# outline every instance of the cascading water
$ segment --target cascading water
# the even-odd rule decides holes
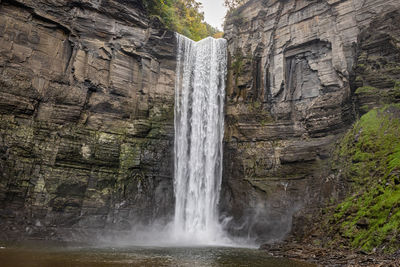
[[[224,128],[224,117],[223,112],[225,92],[225,80],[227,69],[227,41],[222,39],[207,38],[199,42],[195,42],[181,35],[177,34],[178,47],[176,85],[175,116],[175,193],[176,199],[174,225],[175,237],[182,241],[200,244],[213,244],[221,242],[222,228],[219,222],[217,207],[221,187],[222,167],[222,143]]]

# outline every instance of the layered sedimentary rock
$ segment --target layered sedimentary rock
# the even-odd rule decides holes
[[[227,97],[224,164],[223,193],[221,211],[234,217],[229,227],[232,232],[246,232],[265,241],[283,237],[291,228],[293,214],[297,212],[296,230],[307,224],[307,217],[312,216],[312,210],[334,197],[340,196],[343,188],[331,171],[330,158],[336,142],[349,127],[362,109],[368,109],[382,102],[379,96],[363,93],[373,87],[390,98],[386,103],[395,100],[398,63],[399,39],[397,26],[399,1],[353,0],[305,1],[252,0],[229,15],[225,28],[225,36],[229,44],[230,65]]]
[[[175,39],[173,34],[149,22],[139,0],[1,0],[0,8],[0,239],[24,236],[71,239],[71,234],[92,229],[128,230],[138,224],[147,224],[156,219],[170,220],[174,211],[173,182],[173,134],[175,65]],[[229,16],[225,30],[229,45],[229,65],[225,127],[224,165],[220,210],[231,233],[258,238],[264,241],[282,238],[292,227],[292,215],[297,212],[295,230],[307,225],[313,210],[333,197],[341,197],[347,190],[339,169],[331,170],[330,158],[338,140],[359,115],[372,108],[400,100],[399,78],[400,44],[398,0],[281,0],[251,0]]]
[[[370,26],[362,30],[358,39],[358,46],[354,74],[352,78],[352,88],[355,92],[355,100],[357,112],[361,115],[373,108],[380,107],[391,103],[400,101],[400,30],[397,26],[400,22],[400,9],[394,9],[380,15],[373,20]]]
[[[0,2],[0,221],[2,239],[9,237],[27,235],[52,238],[70,238],[63,229],[130,229],[136,224],[150,222],[156,218],[167,218],[173,213],[173,135],[175,52],[175,38],[173,33],[152,26],[145,13],[140,1],[106,0],[46,0],[40,1],[20,0],[16,1],[4,0]]]

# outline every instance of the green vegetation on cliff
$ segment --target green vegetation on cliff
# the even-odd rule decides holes
[[[352,247],[361,249],[369,252],[376,249],[388,252],[392,252],[399,248],[400,244],[400,115],[400,104],[386,106],[385,108],[371,110],[360,119],[344,138],[338,151],[339,167],[344,178],[353,185],[350,191],[354,193],[338,205],[330,220],[331,232],[335,239],[342,239]]]
[[[201,4],[194,0],[142,0],[151,17],[156,17],[169,29],[182,34],[196,41],[203,39],[209,36],[219,37],[221,34],[213,27],[204,21],[204,15],[200,10]]]

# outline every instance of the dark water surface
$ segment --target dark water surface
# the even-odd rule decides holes
[[[91,267],[149,266],[213,266],[233,266],[298,267],[304,267],[315,266],[310,264],[283,259],[271,258],[265,252],[254,249],[214,247],[182,247],[162,248],[156,247],[102,248],[93,248],[74,246],[52,246],[40,244],[34,245],[33,244],[21,246],[10,245],[0,248],[0,266],[9,267],[17,267],[21,266],[28,267],[32,266],[39,267],[74,267],[78,266]]]

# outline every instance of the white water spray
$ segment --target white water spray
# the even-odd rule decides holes
[[[225,93],[225,80],[227,69],[227,41],[222,39],[207,38],[199,42],[195,42],[177,33],[178,50],[175,94],[175,195],[176,199],[174,225],[174,234],[180,241],[195,244],[217,244],[223,242],[223,231],[219,222],[217,206],[220,194],[222,171],[222,142],[224,130],[224,116],[223,112]]]
[[[174,188],[176,201],[175,206],[175,216],[173,221],[167,225],[162,221],[147,225],[136,225],[129,234],[122,236],[117,236],[113,234],[102,239],[102,243],[114,246],[145,246],[168,247],[217,246],[254,248],[258,247],[250,240],[232,237],[225,233],[224,227],[232,218],[226,218],[220,223],[218,211],[218,203],[220,196],[222,173],[222,143],[224,131],[225,78],[227,73],[227,40],[207,38],[199,42],[195,42],[177,33],[177,60],[175,94],[175,175]]]

